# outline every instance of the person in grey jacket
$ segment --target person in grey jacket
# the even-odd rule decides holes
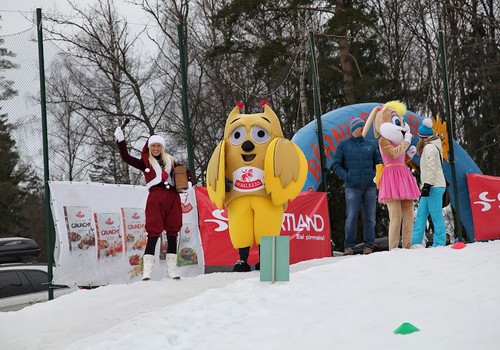
[[[422,184],[421,195],[412,234],[412,247],[416,248],[422,245],[427,219],[430,214],[434,227],[433,247],[446,245],[446,227],[442,209],[442,198],[446,188],[446,183],[443,170],[442,161],[442,148],[440,138],[434,134],[432,127],[432,120],[426,117],[418,129],[419,141],[417,145],[417,152],[420,156],[420,179]]]
[[[364,224],[363,225],[364,254],[369,254],[373,251],[376,216],[377,190],[374,180],[376,164],[383,163],[376,143],[369,141],[362,137],[361,133],[365,124],[362,119],[355,117],[349,118],[350,124],[351,137],[340,142],[337,147],[333,161],[333,171],[344,181],[346,208],[345,231],[344,255],[351,255],[356,242],[357,225],[360,208],[363,207]]]

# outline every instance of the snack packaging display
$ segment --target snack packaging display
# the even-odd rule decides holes
[[[70,251],[74,253],[87,250],[96,246],[96,242],[95,235],[92,223],[92,214],[89,207],[71,206],[64,206],[64,213],[67,230]]]
[[[94,213],[97,233],[98,247],[99,245],[98,254],[99,259],[116,257],[122,255],[124,250],[123,234],[121,228],[121,218],[119,213]]]

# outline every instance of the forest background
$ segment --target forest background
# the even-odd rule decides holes
[[[142,176],[121,161],[113,135],[113,130],[127,118],[126,138],[133,154],[137,155],[148,135],[155,132],[166,136],[170,153],[188,163],[186,129],[183,114],[181,67],[178,29],[182,30],[186,55],[190,139],[197,185],[204,185],[206,168],[212,152],[222,136],[227,115],[237,101],[244,101],[246,114],[259,111],[261,100],[267,99],[280,118],[285,136],[289,139],[301,128],[315,119],[311,56],[316,56],[320,102],[318,115],[346,105],[365,102],[384,102],[395,99],[405,102],[409,109],[423,116],[445,117],[444,93],[437,32],[442,31],[445,39],[450,111],[453,136],[473,159],[484,174],[500,177],[500,2],[496,0],[363,0],[359,1],[263,0],[97,0],[90,5],[64,0],[66,11],[43,11],[44,51],[50,53],[50,62],[45,66],[50,180],[89,181],[123,184],[142,184]],[[21,236],[34,238],[43,249],[41,260],[45,261],[44,196],[39,83],[38,75],[25,77],[30,65],[16,60],[17,55],[28,47],[21,43],[6,48],[0,27],[0,141],[0,236]],[[332,243],[337,250],[343,248],[345,202],[341,180],[328,168],[326,181],[331,220]],[[386,207],[378,206],[376,235],[386,236],[388,221]],[[121,11],[123,3],[147,19],[147,23],[133,23]],[[12,106],[22,84],[29,84],[30,96]],[[19,36],[27,35],[36,43],[35,27]],[[30,57],[38,62],[37,45],[31,48]],[[316,52],[311,52],[310,33],[314,34]],[[24,113],[25,104],[30,104],[36,110]],[[0,16],[8,15],[0,7]]]

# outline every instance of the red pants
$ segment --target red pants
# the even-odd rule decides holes
[[[177,236],[182,226],[182,213],[180,197],[176,190],[172,188],[169,189],[157,187],[151,187],[146,204],[145,212],[146,220],[145,228],[149,237],[158,237],[165,230],[168,236]]]

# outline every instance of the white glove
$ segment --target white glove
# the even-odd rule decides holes
[[[120,142],[125,140],[122,128],[121,127],[117,127],[114,133],[114,135],[117,141]]]
[[[409,142],[411,145],[411,141],[413,136],[409,131],[405,133],[404,137],[404,141]]]
[[[413,144],[412,146],[410,146],[406,152],[406,154],[410,159],[413,158],[413,157],[416,153],[416,148]]]

